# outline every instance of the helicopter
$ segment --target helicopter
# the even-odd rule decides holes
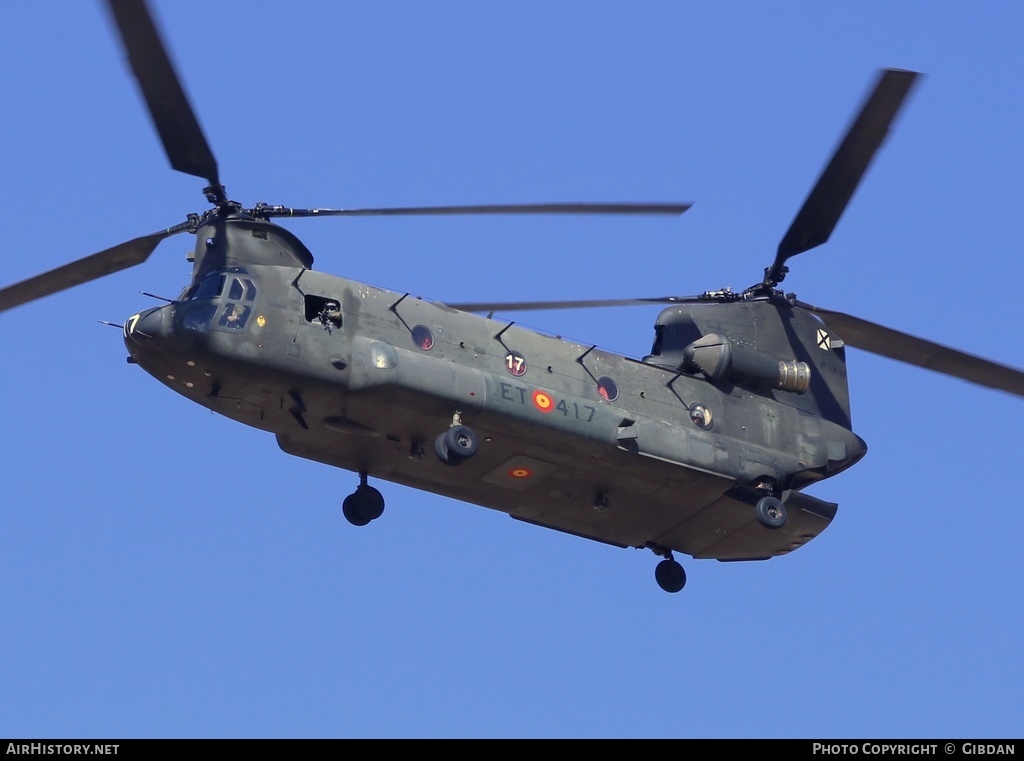
[[[821,533],[836,515],[838,505],[805,494],[805,488],[851,467],[866,454],[866,443],[852,431],[844,348],[852,346],[1023,396],[1024,373],[838,312],[813,306],[779,290],[791,258],[825,244],[918,77],[914,71],[884,70],[795,219],[760,282],[740,291],[721,289],[692,296],[570,302],[441,303],[320,273],[304,243],[273,219],[321,216],[542,213],[683,214],[689,204],[535,204],[377,209],[300,209],[262,204],[247,208],[230,199],[220,180],[217,164],[144,2],[111,0],[110,8],[172,168],[204,180],[210,209],[164,230],[145,235],[0,291],[0,311],[145,262],[164,239],[184,232],[195,236],[192,278],[175,301],[132,315],[121,327],[131,361],[184,397],[231,419],[274,434],[284,452],[358,473],[358,485],[341,506],[350,524],[363,526],[384,515],[384,497],[369,479],[395,482],[504,512],[519,520],[616,546],[647,549],[660,558],[654,574],[661,589],[678,593],[687,579],[674,553],[721,560],[760,560],[787,554]],[[542,334],[493,317],[498,311],[663,304],[651,350],[637,359]]]

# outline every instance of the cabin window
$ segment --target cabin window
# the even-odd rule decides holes
[[[597,385],[599,396],[606,401],[613,401],[617,398],[619,391],[615,382],[611,377],[603,376],[598,379]]]
[[[689,409],[689,415],[692,422],[699,427],[706,430],[712,429],[712,415],[711,410],[698,403],[692,405]]]
[[[420,349],[426,351],[430,350],[434,344],[434,339],[432,333],[429,328],[423,325],[416,325],[411,332],[412,342]]]
[[[526,373],[528,366],[525,357],[520,353],[516,351],[510,351],[505,355],[504,362],[506,370],[512,375],[518,377],[522,376]]]
[[[304,316],[307,322],[320,324],[330,333],[333,329],[340,328],[343,323],[343,314],[339,300],[327,297],[311,295],[306,294],[304,298]]]

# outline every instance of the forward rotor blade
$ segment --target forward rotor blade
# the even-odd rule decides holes
[[[295,209],[279,206],[258,208],[256,212],[261,216],[270,217],[355,216],[463,215],[524,214],[597,214],[680,215],[693,204],[665,203],[540,203],[528,204],[470,205],[345,209]]]
[[[690,303],[706,300],[699,296],[690,296],[682,297],[669,296],[659,297],[628,299],[556,301],[512,302],[449,303],[447,306],[466,312],[495,312],[590,308],[637,306],[657,304]]]
[[[148,258],[162,240],[176,231],[166,230],[126,242],[0,290],[0,312],[60,291],[142,263]]]
[[[889,69],[881,72],[873,91],[867,99],[780,243],[774,263],[766,275],[765,282],[774,287],[784,275],[783,265],[788,258],[807,251],[827,241],[850,200],[871,161],[883,142],[893,121],[919,74],[912,71]]]
[[[144,0],[108,0],[109,7],[120,32],[130,63],[172,167],[176,170],[207,180],[210,186],[220,187],[217,164],[172,64]]]
[[[1003,365],[842,313],[797,302],[799,306],[822,316],[829,328],[834,329],[847,345],[907,363],[1020,396],[1024,396],[1024,371]]]

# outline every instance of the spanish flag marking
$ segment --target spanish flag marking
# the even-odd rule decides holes
[[[540,390],[535,390],[532,395],[532,399],[534,404],[538,410],[544,413],[548,413],[554,408],[555,404],[552,398],[545,392]]]

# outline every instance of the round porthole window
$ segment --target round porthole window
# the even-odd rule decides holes
[[[616,384],[614,380],[607,376],[603,376],[598,379],[597,387],[600,397],[606,401],[614,401],[617,397],[619,392]]]
[[[525,374],[527,370],[527,362],[524,356],[520,353],[516,351],[509,351],[505,356],[504,360],[507,371],[514,376],[519,377]]]
[[[434,339],[431,330],[423,325],[416,325],[412,330],[412,340],[415,345],[422,350],[426,351],[431,349],[434,344]]]
[[[712,427],[712,412],[702,404],[694,404],[689,409],[689,415],[692,422],[703,429],[707,430]]]

